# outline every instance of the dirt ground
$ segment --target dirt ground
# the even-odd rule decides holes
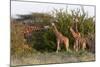
[[[55,64],[62,63],[69,63],[82,62],[91,61],[95,61],[95,55],[92,53],[87,52],[83,53],[81,52],[75,53],[77,52],[69,53],[63,52],[55,53],[57,52],[52,52],[50,53],[39,53],[27,55],[25,58],[25,56],[19,57],[15,56],[11,56],[11,66],[27,65],[31,65],[46,64],[52,64],[57,63]]]

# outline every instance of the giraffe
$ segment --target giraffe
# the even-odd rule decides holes
[[[54,33],[56,37],[57,43],[57,48],[56,52],[57,54],[60,49],[60,44],[62,44],[63,43],[66,49],[66,51],[69,51],[69,41],[68,37],[63,36],[62,33],[57,30],[59,29],[57,29],[55,24],[53,23],[51,23],[53,30]]]
[[[25,41],[28,41],[26,42],[31,41],[32,33],[32,32],[36,31],[35,32],[47,29],[49,28],[49,26],[45,26],[37,25],[26,25],[24,28],[22,33],[23,33]]]
[[[85,50],[86,46],[87,46],[86,41],[86,39],[82,37],[80,38],[79,39],[79,49]]]
[[[84,38],[82,38],[79,32],[75,32],[72,28],[71,26],[70,29],[70,30],[73,36],[75,41],[74,44],[74,50],[77,51],[78,51],[81,47],[83,51],[86,47],[86,42]]]
[[[78,39],[81,37],[79,32],[75,32],[72,28],[71,26],[70,29],[70,30],[73,36],[75,41],[74,44],[74,50],[77,51],[78,51]]]

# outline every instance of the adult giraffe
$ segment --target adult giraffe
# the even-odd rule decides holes
[[[69,51],[69,41],[68,37],[62,36],[64,35],[60,32],[58,30],[56,27],[57,26],[53,23],[51,23],[53,31],[56,37],[57,43],[57,48],[56,53],[57,51],[57,54],[60,49],[60,44],[62,44],[63,43],[66,49],[66,51]]]
[[[74,47],[75,51],[78,51],[81,47],[84,51],[86,47],[86,42],[85,38],[82,38],[79,32],[75,32],[71,26],[70,29],[70,30],[74,38],[75,42],[74,43]]]
[[[23,32],[24,38],[27,42],[27,43],[31,41],[32,36],[32,32],[34,32],[35,30],[35,32],[48,29],[50,27],[48,26],[35,25],[25,25]]]

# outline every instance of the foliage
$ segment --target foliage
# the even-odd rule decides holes
[[[94,36],[95,34],[95,24],[93,20],[94,17],[88,17],[86,13],[85,13],[83,9],[82,14],[80,10],[74,11],[74,9],[70,15],[67,10],[65,11],[64,12],[61,8],[61,10],[56,10],[52,13],[56,16],[54,18],[59,22],[55,23],[59,32],[60,32],[65,36],[69,38],[70,42],[70,48],[72,48],[74,41],[72,34],[70,32],[69,27],[73,25],[74,21],[73,20],[74,16],[78,18],[79,22],[77,22],[78,31],[81,33],[82,37],[86,37],[89,36],[90,34]],[[56,43],[56,38],[53,32],[54,31],[49,30],[49,32],[46,32],[44,36],[45,39],[44,40],[46,44],[51,45],[53,46],[51,47],[55,47]],[[54,48],[51,48],[52,51]],[[90,37],[88,39],[92,37],[90,36]]]
[[[35,22],[31,22],[33,23],[40,24],[41,22],[41,25],[49,25],[50,27],[51,19],[53,20],[57,20],[58,22],[55,23],[57,27],[57,28],[59,31],[60,32],[65,36],[69,38],[70,42],[70,48],[72,48],[74,40],[71,33],[69,29],[69,27],[73,25],[74,21],[73,23],[73,18],[76,17],[78,18],[79,22],[77,22],[78,31],[82,33],[81,34],[82,36],[86,36],[90,35],[90,34],[94,36],[95,34],[95,23],[93,19],[95,18],[93,17],[88,17],[86,13],[85,13],[83,9],[82,12],[79,10],[76,11],[72,10],[70,15],[70,12],[69,14],[67,10],[63,11],[65,10],[59,9],[61,10],[54,10],[53,14],[51,15],[43,13],[33,13],[30,15],[25,16],[23,15],[24,16],[19,15],[25,19],[27,19],[25,18],[30,19],[34,21]],[[30,46],[31,44],[32,48],[31,50],[34,49],[38,51],[44,52],[47,51],[55,51],[56,49],[56,38],[54,32],[53,33],[52,28],[50,28],[50,29],[42,31],[34,32],[32,32],[32,39],[29,44]],[[22,29],[20,28],[24,26],[24,25],[22,26],[17,26],[15,30],[14,27],[12,28],[11,33],[12,38],[11,39],[12,47],[11,45],[12,49],[12,53],[14,50],[14,52],[19,51],[19,52],[22,50],[19,50],[20,46],[24,43],[23,39],[24,40],[23,36],[21,39],[22,34],[21,36],[20,31],[20,30],[18,29]],[[31,16],[29,17],[27,18],[27,16]],[[16,31],[17,31],[17,33],[15,33]],[[24,21],[23,19],[22,21]],[[16,30],[19,30],[19,31],[18,31]],[[15,47],[16,46],[18,47]]]

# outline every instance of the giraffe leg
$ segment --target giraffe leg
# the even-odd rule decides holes
[[[65,45],[66,51],[69,51],[69,41],[66,40]]]
[[[76,42],[74,42],[74,46],[73,47],[75,51],[76,49]]]
[[[82,50],[84,51],[86,47],[86,43],[84,41],[82,45]]]
[[[61,41],[57,40],[57,48],[56,52],[57,54],[60,49],[60,44],[59,46],[60,42]]]
[[[76,40],[75,43],[75,51],[77,52],[79,49],[78,44],[78,40]]]

